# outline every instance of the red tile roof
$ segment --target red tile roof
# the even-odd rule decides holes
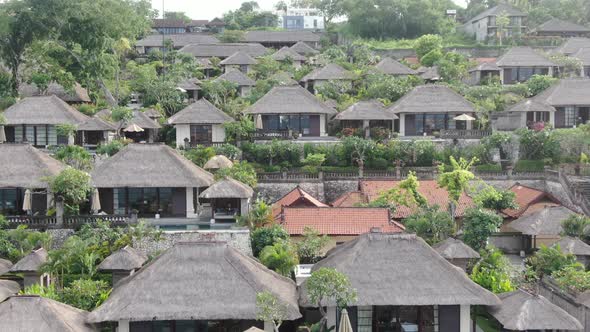
[[[514,184],[509,190],[515,193],[515,200],[518,206],[518,209],[506,209],[502,211],[506,215],[513,218],[518,218],[527,212],[527,210],[537,203],[544,201],[547,203],[554,203],[555,205],[559,205],[559,201],[549,194],[544,191],[532,188],[518,184]]]
[[[297,187],[285,195],[274,203],[272,207],[273,215],[276,219],[280,215],[283,207],[328,207],[328,205],[323,203],[302,189],[298,185]]]
[[[366,195],[359,191],[354,191],[352,192],[348,192],[342,195],[332,202],[330,206],[337,207],[358,207],[359,205],[369,203]]]
[[[373,228],[378,227],[384,232],[393,232],[398,233],[404,231],[404,226],[390,220],[389,210],[384,208],[333,208],[329,207],[311,208],[294,208],[284,207],[281,222],[290,235],[303,235],[305,227],[310,227],[318,231],[319,233],[333,236],[340,235],[349,235],[354,236],[369,232]]]
[[[438,205],[442,210],[447,210],[449,205],[449,197],[448,192],[444,189],[439,187],[436,181],[432,180],[421,180],[418,189],[419,193],[423,195],[427,201],[429,205]],[[361,181],[360,186],[361,192],[368,196],[369,202],[375,199],[383,192],[389,190],[399,185],[400,181],[386,180],[373,180],[369,181]],[[475,205],[472,199],[464,193],[461,196],[457,205],[456,216],[461,218],[464,214],[466,209]],[[399,206],[396,210],[393,219],[402,219],[408,217],[415,209],[404,206]]]

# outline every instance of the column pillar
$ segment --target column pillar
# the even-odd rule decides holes
[[[193,199],[193,188],[191,187],[187,187],[186,190],[186,217],[189,218],[196,218],[197,216],[195,212],[194,204]]]
[[[369,120],[363,120],[363,129],[365,136],[366,139],[370,138],[370,129]]]
[[[130,330],[130,324],[128,320],[119,320],[118,322],[118,326],[116,330],[118,332],[129,332]]]
[[[405,136],[405,114],[400,114],[399,117],[399,136]]]
[[[54,196],[53,197],[53,193],[48,189],[47,188],[46,201],[46,210],[50,209],[52,205]]]
[[[549,112],[550,114],[549,122],[554,129],[555,127],[555,113],[556,112],[553,111]]]
[[[470,332],[471,321],[470,312],[470,305],[460,305],[460,332]]]
[[[264,321],[264,331],[267,332],[274,332],[274,323],[270,321]]]
[[[327,308],[327,328],[329,328],[332,326],[336,326],[336,306],[330,306],[328,307]]]

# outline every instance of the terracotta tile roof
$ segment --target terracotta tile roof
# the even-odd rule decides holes
[[[420,184],[418,190],[426,199],[429,205],[437,205],[442,209],[447,210],[449,202],[448,192],[446,190],[439,187],[436,181],[432,180],[424,180],[419,182]],[[368,196],[369,201],[376,199],[380,193],[398,186],[400,181],[384,180],[374,180],[370,181],[361,181],[360,186],[362,194],[363,193]],[[475,205],[472,199],[464,193],[460,198],[457,207],[456,216],[461,218],[464,214],[466,209]],[[393,216],[394,219],[402,219],[407,217],[412,213],[414,209],[400,205],[396,210]]]
[[[337,207],[356,207],[362,204],[369,203],[366,195],[359,191],[351,191],[353,192],[348,192],[342,195],[332,202],[330,206]]]
[[[283,207],[328,207],[328,205],[323,203],[308,193],[298,186],[282,197],[273,204],[272,209],[273,216],[276,218],[280,215]]]
[[[517,183],[518,184],[513,185],[509,190],[515,193],[515,200],[518,206],[518,209],[506,209],[502,211],[506,215],[513,218],[518,218],[527,212],[533,212],[528,209],[532,207],[537,203],[543,201],[554,202],[557,206],[559,202],[553,197],[549,194],[544,191],[524,186]]]
[[[389,210],[385,208],[333,208],[329,207],[311,208],[291,208],[287,207],[283,209],[283,216],[281,222],[290,235],[302,235],[305,227],[312,227],[320,233],[333,236],[338,235],[349,235],[353,236],[365,233],[370,232],[372,228],[379,227],[383,232],[394,233],[403,232],[405,228],[400,224],[390,220]]]

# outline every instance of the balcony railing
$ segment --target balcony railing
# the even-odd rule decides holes
[[[491,130],[467,129],[441,129],[440,132],[440,138],[447,139],[480,139],[491,135],[492,134]]]
[[[291,130],[269,130],[259,129],[251,135],[251,138],[255,140],[262,140],[283,139],[290,139],[293,137],[292,132]]]
[[[227,143],[223,142],[187,142],[185,148],[207,147],[220,147]]]
[[[122,226],[134,223],[137,221],[137,217],[122,215],[89,215],[67,216],[60,218],[53,216],[32,216],[24,215],[22,216],[7,216],[6,218],[9,228],[16,228],[21,225],[24,225],[31,229],[47,229],[78,228],[85,224],[96,224],[99,220],[108,221],[113,226]]]

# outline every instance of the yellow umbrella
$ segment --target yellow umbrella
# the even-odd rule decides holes
[[[259,115],[256,115],[255,124],[256,129],[263,129],[263,125],[262,118],[261,114],[257,114]]]
[[[91,209],[94,213],[98,213],[101,208],[99,193],[98,189],[96,188],[95,188],[91,198]]]
[[[3,125],[0,125],[0,144],[6,142],[6,139],[5,130]]]
[[[28,211],[32,210],[32,195],[30,189],[26,189],[24,196],[23,203],[23,208],[22,206],[23,211]]]
[[[127,127],[122,131],[126,132],[144,132],[144,129],[137,125],[133,123]]]
[[[342,309],[341,314],[338,332],[353,332],[353,331],[349,317],[349,316],[346,309]]]
[[[463,121],[471,121],[475,120],[475,118],[471,116],[464,113],[465,114],[462,114],[453,118],[454,120]]]

